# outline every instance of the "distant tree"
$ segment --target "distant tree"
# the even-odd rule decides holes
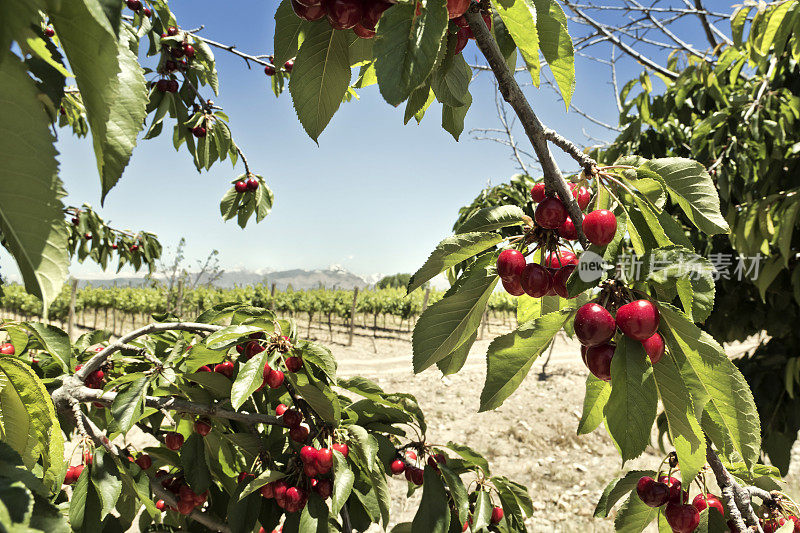
[[[376,287],[380,289],[389,288],[396,288],[405,287],[408,285],[411,275],[407,273],[400,273],[392,275],[388,276],[385,276],[377,282]]]

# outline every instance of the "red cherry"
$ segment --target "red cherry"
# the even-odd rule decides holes
[[[547,197],[538,205],[535,211],[534,216],[537,224],[543,228],[548,229],[558,229],[565,221],[567,217],[567,212],[563,204],[559,198],[555,197]]]
[[[464,48],[465,48],[469,41],[469,36],[467,31],[463,28],[459,28],[457,33],[457,37],[456,46],[454,52],[456,54],[460,54]]]
[[[303,362],[301,358],[296,356],[293,356],[286,359],[285,363],[288,371],[293,373],[298,372],[303,365]]]
[[[452,20],[459,28],[469,28],[469,24],[465,17],[463,15],[460,17],[458,17]]]
[[[520,296],[526,293],[525,292],[521,284],[520,278],[515,278],[511,280],[500,280],[506,292],[513,296]]]
[[[579,261],[576,255],[572,252],[568,250],[560,250],[556,253],[551,252],[547,255],[544,262],[544,265],[552,269],[557,269],[567,265],[577,265]]]
[[[174,93],[178,92],[179,88],[179,84],[177,80],[168,80],[168,92]]]
[[[490,524],[497,524],[502,520],[504,513],[503,514],[503,509],[501,507],[495,506],[492,510],[490,522],[492,523]]]
[[[163,70],[168,73],[177,70],[178,66],[176,62],[171,60],[167,60],[164,64]]]
[[[592,374],[600,380],[607,381],[611,381],[611,363],[615,350],[615,345],[606,343],[596,346],[587,347],[585,354],[586,364]]]
[[[669,489],[666,484],[655,481],[652,477],[645,476],[640,478],[637,484],[637,493],[640,499],[647,505],[651,507],[659,507],[667,503],[669,493]]]
[[[363,19],[364,12],[363,4],[361,0],[322,0],[321,6],[325,9],[326,16],[330,24],[334,29],[345,30],[352,28]]]
[[[609,210],[602,209],[593,211],[589,213],[584,217],[583,224],[583,231],[588,240],[593,244],[599,246],[605,246],[613,240],[617,229],[617,223],[615,215]]]
[[[175,432],[168,432],[165,437],[165,443],[167,448],[171,450],[175,451],[181,448],[184,442],[184,438],[182,434]]]
[[[286,491],[285,497],[288,505],[294,506],[295,505],[299,505],[302,499],[302,496],[300,492],[297,487],[289,487]]]
[[[198,125],[191,129],[193,135],[197,138],[202,138],[206,136],[207,132],[205,127]]]
[[[170,48],[170,55],[174,58],[178,59],[184,56],[184,51],[182,47],[172,47],[174,48]]]
[[[147,454],[141,454],[135,461],[138,466],[143,470],[148,470],[152,465],[152,458]]]
[[[245,181],[239,180],[241,181],[237,181],[234,185],[235,190],[239,193],[243,193],[247,191],[247,185]]]
[[[289,428],[295,428],[299,427],[302,421],[302,414],[298,411],[294,409],[288,409],[282,416],[284,421]]]
[[[720,515],[724,516],[724,508],[718,497],[710,493],[704,494],[699,494],[692,500],[692,505],[700,512],[707,508],[713,508],[719,511]]]
[[[275,411],[277,416],[281,416],[287,411],[288,407],[284,404],[280,404],[276,407]]]
[[[303,471],[306,477],[312,478],[316,476],[321,473],[318,470],[316,463],[311,463],[303,465]]]
[[[234,371],[234,366],[232,362],[228,361],[223,362],[218,364],[214,366],[214,372],[224,375],[230,379],[233,377]]]
[[[577,337],[582,344],[588,346],[593,346],[602,344],[608,342],[614,335],[616,329],[616,325],[614,319],[606,309],[597,303],[588,303],[579,308],[575,315],[574,328]]]
[[[177,511],[183,515],[188,515],[194,510],[195,506],[194,502],[191,500],[180,500],[177,505]]]
[[[55,30],[51,27],[46,27],[44,30],[44,35],[49,38],[54,36],[55,34]]]
[[[77,465],[73,467],[74,477],[74,478],[76,482],[81,475],[84,470],[84,465]]]
[[[531,192],[531,197],[534,203],[538,203],[542,202],[546,198],[545,191],[545,183],[538,183],[533,186],[530,192]]]
[[[301,461],[306,464],[310,464],[315,462],[317,458],[318,453],[317,449],[311,446],[303,446],[300,451],[299,454]]]
[[[406,469],[406,464],[401,460],[398,459],[393,461],[390,465],[390,469],[393,475],[398,475],[404,473]]]
[[[175,27],[171,26],[172,27],[168,27],[167,32],[168,36],[175,36],[178,34],[179,30]]]
[[[691,505],[669,503],[666,508],[665,514],[668,524],[672,528],[674,533],[691,533],[696,529],[700,521],[700,514],[696,508]]]
[[[166,508],[166,504],[165,501],[160,499],[156,502],[155,506],[158,510],[162,511]]]
[[[637,300],[619,307],[616,316],[616,324],[625,335],[639,341],[645,341],[654,335],[658,328],[660,320],[658,309],[653,303],[647,300]]]
[[[331,479],[322,479],[315,485],[314,489],[317,493],[323,500],[328,498],[331,496],[333,488]]]
[[[211,431],[212,427],[209,420],[199,419],[194,424],[194,428],[195,432],[202,436],[208,435]]]
[[[558,234],[564,239],[573,241],[578,239],[577,231],[574,224],[569,216],[568,216],[563,224],[558,228]]]
[[[423,485],[424,477],[424,472],[422,469],[414,467],[411,471],[411,479],[414,484],[419,486]]]
[[[462,16],[466,12],[469,7],[471,0],[447,0],[447,7],[449,18],[452,19]]]
[[[316,459],[317,467],[321,474],[326,474],[331,470],[333,463],[333,451],[329,448],[322,448],[318,450]]]
[[[198,368],[196,372],[212,372],[212,369],[207,365],[205,365]]]
[[[672,503],[678,504],[687,503],[689,495],[688,491],[681,491],[681,481],[673,477],[661,476],[658,481],[667,485],[670,489],[669,500]]]
[[[526,265],[526,261],[525,257],[520,251],[513,249],[506,249],[501,252],[496,262],[498,276],[502,279],[508,280],[519,277]]]
[[[363,16],[361,21],[361,25],[368,29],[374,30],[381,16],[393,4],[382,0],[373,0],[370,2],[365,2]]]
[[[240,483],[245,480],[249,477],[255,477],[254,475],[247,472],[240,472],[238,476],[237,477],[237,482]]]
[[[270,372],[265,381],[268,386],[273,389],[277,389],[283,385],[285,377],[283,372],[275,369],[271,369]]]
[[[295,442],[302,443],[306,441],[309,435],[310,431],[308,425],[304,424],[300,424],[299,426],[291,428],[289,434],[290,438]]]
[[[269,499],[274,498],[274,487],[273,482],[270,482],[260,488],[259,491],[264,498]]]
[[[649,357],[652,364],[657,364],[665,353],[665,344],[663,338],[659,333],[656,333],[642,342],[645,352]]]
[[[525,266],[520,278],[520,283],[525,293],[532,297],[539,298],[547,294],[551,288],[553,280],[551,274],[547,269],[536,263],[532,263]]]
[[[138,12],[142,7],[141,1],[139,0],[126,0],[126,3],[127,7],[133,11],[137,11]]]
[[[184,44],[183,49],[184,55],[188,58],[193,58],[195,55],[195,50],[193,46],[188,44]]]
[[[343,443],[335,443],[332,445],[332,449],[339,452],[340,453],[346,458],[349,454],[349,447],[347,444]]]
[[[271,65],[265,65],[264,70],[265,74],[268,76],[273,76],[276,72],[275,67]]]
[[[575,269],[577,265],[567,265],[557,270],[553,278],[552,288],[559,297],[571,299],[578,296],[569,296],[566,286],[567,281],[572,273]]]
[[[151,9],[146,7],[145,7],[143,11],[143,15],[148,18],[151,17],[152,13]]]
[[[288,59],[284,64],[284,70],[291,73],[294,65],[294,60],[292,59]]]
[[[4,344],[0,344],[0,354],[9,355],[14,355],[15,353],[15,349],[13,344],[11,343],[2,343]]]
[[[577,185],[572,185],[571,188],[572,196],[576,199],[581,211],[585,210],[591,200],[591,193],[586,187],[582,187],[578,188]]]
[[[72,485],[77,480],[77,476],[75,476],[75,467],[71,466],[67,468],[67,469],[63,483],[65,485]]]
[[[253,191],[257,190],[260,184],[257,178],[248,178],[246,182],[247,188],[248,190]]]
[[[325,17],[325,10],[321,4],[310,6],[305,6],[297,0],[291,0],[291,3],[293,10],[298,17],[307,21],[315,21]]]
[[[364,27],[360,22],[353,27],[353,32],[359,37],[365,39],[371,39],[377,34],[374,30]]]
[[[416,461],[417,459],[417,454],[412,450],[406,450],[405,455],[408,460],[412,461]]]

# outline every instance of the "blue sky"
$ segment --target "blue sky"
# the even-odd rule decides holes
[[[358,274],[412,272],[422,264],[437,242],[448,234],[459,207],[470,201],[488,182],[501,183],[517,171],[507,148],[495,143],[473,140],[469,129],[498,126],[490,75],[483,72],[471,85],[474,101],[460,142],[456,142],[440,126],[440,106],[434,103],[420,126],[402,124],[402,111],[385,104],[375,86],[360,91],[361,100],[343,104],[316,145],[304,132],[295,115],[288,91],[276,100],[260,67],[249,70],[240,58],[215,49],[220,77],[220,96],[213,99],[229,114],[234,138],[247,156],[253,170],[265,176],[276,197],[274,209],[267,219],[242,231],[234,222],[222,222],[217,205],[233,177],[243,172],[241,163],[233,170],[228,160],[198,175],[186,151],[175,152],[169,134],[140,143],[122,179],[100,209],[100,188],[90,140],[73,138],[67,130],[60,130],[61,175],[69,192],[70,205],[91,204],[116,227],[156,232],[165,246],[174,246],[181,237],[187,237],[187,258],[200,259],[213,249],[219,249],[222,266],[227,269],[316,269],[336,263]],[[221,3],[208,0],[172,0],[171,5],[184,29],[205,25],[202,35],[255,54],[272,51],[274,0],[238,0]],[[579,143],[591,144],[583,132],[608,141],[612,133],[565,109],[552,89],[527,86],[525,91],[543,122]],[[579,57],[574,104],[607,123],[617,123],[608,67]],[[625,60],[618,73],[621,83],[639,74],[642,67]],[[700,25],[692,19],[680,28],[692,41],[700,43]],[[72,273],[80,277],[96,276],[100,268],[87,264],[73,266]],[[6,275],[17,271],[7,254],[1,254],[0,263]],[[478,50],[472,42],[463,52],[470,63],[478,61]],[[709,8],[730,11],[728,2],[706,2]],[[568,159],[557,153],[563,171],[576,168]],[[569,25],[574,37],[582,33],[582,27]],[[520,144],[528,150],[528,141],[518,132]],[[520,73],[519,82],[531,82],[527,73]]]

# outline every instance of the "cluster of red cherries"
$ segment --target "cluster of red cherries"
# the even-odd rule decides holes
[[[81,475],[87,464],[93,464],[93,455],[88,451],[84,451],[82,455],[82,464],[70,466],[67,469],[63,483],[65,485],[71,485],[75,483]]]
[[[637,484],[637,493],[642,502],[651,507],[661,507],[665,505],[665,518],[674,533],[692,533],[700,523],[700,513],[706,509],[716,509],[724,518],[724,507],[718,497],[710,493],[699,494],[693,499],[692,504],[688,504],[689,492],[682,489],[680,480],[670,476],[659,476],[658,481],[649,476],[641,477]]]
[[[196,507],[201,506],[206,502],[208,495],[208,490],[201,494],[195,493],[185,482],[185,478],[181,475],[178,476],[165,478],[161,482],[162,487],[176,496],[177,502],[177,508],[167,505],[163,499],[156,502],[156,508],[163,511],[164,509],[175,510],[184,515],[190,514]],[[159,470],[156,475],[157,479],[168,475],[167,470]]]
[[[399,457],[390,463],[390,472],[394,475],[399,475],[404,474],[407,481],[415,485],[419,486],[423,485],[424,470],[416,465],[418,458],[417,454],[412,450],[405,450],[404,457]],[[440,463],[446,464],[447,460],[443,454],[433,454],[428,459],[428,464],[434,466]]]
[[[800,518],[794,515],[788,515],[790,516],[767,517],[769,518],[759,519],[760,524],[765,533],[775,533],[789,521],[793,522],[793,533],[800,533]]]
[[[150,8],[143,6],[141,0],[126,0],[126,6],[131,10],[137,13],[141,11],[142,15],[146,17],[149,17],[153,14]]]
[[[302,19],[309,21],[316,21],[325,17],[333,28],[339,30],[351,30],[361,38],[370,39],[375,36],[375,28],[381,16],[392,4],[382,0],[291,0],[292,7],[296,15]]]
[[[162,49],[167,52],[172,59],[165,60],[163,65],[159,70],[159,74],[166,77],[160,78],[155,84],[156,89],[161,92],[167,92],[176,93],[179,89],[179,84],[177,80],[167,76],[176,71],[187,69],[189,63],[195,56],[196,52],[194,47],[189,42],[184,40],[179,46],[170,46],[166,43],[162,43]],[[161,38],[173,37],[178,35],[180,31],[176,26],[169,26],[167,31],[161,34]]]
[[[574,323],[574,331],[581,344],[581,355],[585,365],[596,378],[609,382],[611,378],[611,364],[616,345],[611,342],[618,328],[626,336],[642,343],[645,352],[649,357],[652,364],[656,364],[665,353],[665,344],[662,336],[657,332],[660,321],[659,309],[649,300],[639,299],[623,305],[617,310],[616,317],[612,316],[608,309],[597,303],[587,303],[576,311]]]
[[[236,192],[240,193],[244,193],[250,191],[254,191],[258,189],[259,185],[259,181],[253,177],[245,179],[236,181],[234,185]]]

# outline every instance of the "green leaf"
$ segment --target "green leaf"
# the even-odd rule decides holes
[[[634,490],[628,499],[619,510],[614,521],[615,529],[617,533],[640,533],[658,516],[658,508],[654,508],[647,506],[637,495]]]
[[[101,519],[105,518],[116,506],[122,491],[122,482],[116,465],[111,457],[107,456],[104,450],[98,449],[94,457],[92,467],[90,473],[91,479],[101,503],[101,511],[100,515]]]
[[[275,13],[274,17],[275,21],[274,44],[274,65],[283,65],[287,60],[296,56],[297,52],[305,37],[305,33],[310,25],[308,21],[302,19],[295,14],[292,8],[290,0],[282,0]]]
[[[64,463],[64,443],[60,426],[53,403],[45,386],[32,369],[18,358],[11,356],[0,356],[0,440],[6,443],[19,453],[26,467],[30,470],[41,458],[44,469],[43,482],[52,490],[58,489],[63,481]]]
[[[467,491],[460,477],[451,470],[446,465],[439,465],[438,467],[453,499],[458,515],[459,523],[462,524],[466,521],[469,515],[469,500]]]
[[[180,459],[186,481],[198,495],[208,489],[211,483],[211,476],[206,459],[206,445],[203,436],[193,432],[186,440],[180,450]]]
[[[420,15],[416,17],[414,4],[395,4],[384,13],[379,21],[373,49],[375,58],[375,69],[381,94],[390,105],[397,106],[409,97],[413,90],[422,85],[433,70],[448,23],[446,0],[427,0],[419,5]]]
[[[326,504],[317,493],[312,492],[309,497],[307,504],[304,508],[301,515],[299,525],[299,531],[306,533],[329,533],[328,522],[328,508]]]
[[[482,208],[461,224],[454,233],[461,234],[473,232],[487,232],[510,226],[525,224],[527,217],[520,207],[515,205],[501,205]]]
[[[727,356],[721,346],[707,333],[701,330],[674,307],[662,303],[659,307],[662,319],[668,327],[660,330],[691,394],[695,412],[699,413],[705,411],[716,425],[724,431],[736,451],[750,468],[758,462],[761,442],[760,422],[752,394],[744,377]],[[725,443],[714,443],[721,447]]]
[[[448,496],[441,478],[437,470],[429,466],[425,466],[423,482],[423,495],[418,509],[412,523],[412,533],[447,533],[450,525],[450,510],[448,504]]]
[[[681,468],[682,482],[687,485],[692,481],[706,463],[706,442],[687,388],[671,354],[665,354],[660,361],[653,366],[653,374],[657,392],[664,408],[664,412],[667,419],[670,438],[676,450]]]
[[[492,474],[491,473],[488,461],[478,452],[468,446],[450,441],[446,446],[451,450],[458,454],[466,463],[479,467],[487,477]]]
[[[285,474],[276,470],[266,470],[257,477],[248,483],[242,490],[239,495],[239,500],[255,492],[265,485],[273,481],[284,478]],[[259,439],[258,444],[259,446],[261,444]]]
[[[339,452],[334,450],[333,453],[334,457],[333,472],[333,490],[331,498],[331,514],[337,516],[351,494],[355,476],[343,455]]]
[[[0,230],[5,246],[14,258],[19,268],[27,291],[43,300],[45,316],[50,304],[59,293],[66,277],[70,259],[67,250],[68,233],[64,221],[62,198],[65,193],[57,176],[58,168],[54,138],[49,129],[49,118],[37,95],[37,89],[16,56],[7,50],[0,54],[0,106],[4,111],[0,127],[0,135],[3,139],[0,149],[0,160],[4,161],[0,169]]]
[[[704,321],[710,314],[714,307],[715,287],[713,275],[714,268],[709,260],[688,249],[678,246],[671,246],[649,250],[642,258],[641,277],[668,292],[674,288],[678,290],[684,309],[697,321]],[[687,287],[689,291],[683,292]]]
[[[470,93],[466,93],[466,97],[467,103],[463,106],[457,107],[453,107],[446,104],[442,105],[442,127],[453,136],[456,141],[458,141],[463,130],[466,115],[472,102],[472,97]]]
[[[718,195],[712,179],[702,164],[692,160],[683,158],[666,158],[651,160],[643,164],[641,168],[654,171],[663,179],[672,200],[678,204],[692,223],[700,230],[710,235],[729,232],[730,228],[721,213]]]
[[[134,424],[138,421],[142,414],[142,407],[146,390],[150,382],[150,378],[143,375],[122,391],[118,393],[111,405],[111,412],[116,428],[119,432],[124,434],[128,432]]]
[[[537,29],[537,9],[533,0],[493,0],[492,4],[519,49],[531,75],[534,85],[538,87],[540,81],[539,36]]]
[[[299,372],[300,373],[286,373],[286,378],[295,388],[300,396],[304,398],[309,404],[312,409],[326,422],[332,425],[337,425],[341,417],[341,406],[338,398],[328,385],[314,380],[309,379],[308,374]]]
[[[416,117],[418,113],[423,113],[432,102],[434,98],[434,94],[429,85],[430,77],[424,84],[413,91],[407,101],[404,116],[404,124],[408,123],[412,117]],[[419,123],[421,119],[416,121]]]
[[[264,382],[263,374],[265,366],[267,362],[269,351],[265,350],[249,359],[242,367],[241,365],[231,388],[231,404],[235,410],[238,410]]]
[[[259,493],[254,493],[242,499],[235,497],[231,497],[228,502],[227,514],[226,515],[231,533],[252,533],[257,523],[264,499]]]
[[[206,346],[212,350],[219,350],[228,348],[241,340],[243,341],[246,336],[263,330],[264,329],[256,326],[242,325],[231,325],[215,332],[208,336],[205,341]]]
[[[407,292],[410,293],[443,271],[492,247],[503,241],[503,237],[496,233],[486,232],[471,232],[451,236],[446,238],[438,244],[425,263],[409,280]]]
[[[473,522],[472,527],[478,531],[488,526],[490,521],[493,507],[490,498],[489,493],[483,490],[478,490],[473,517]]]
[[[49,14],[76,80],[92,133],[94,149],[102,186],[102,200],[118,181],[129,161],[139,133],[143,128],[148,98],[148,93],[143,71],[135,54],[131,51],[128,41],[130,34],[125,31],[119,32],[119,41],[113,27],[97,0],[77,0],[73,2],[60,2],[57,9],[50,9]]]
[[[568,110],[575,87],[575,72],[574,51],[572,41],[568,32],[566,15],[556,0],[533,0],[535,4],[537,15],[536,25],[538,32],[541,51],[551,70],[565,103]]]
[[[436,97],[439,102],[455,107],[461,107],[468,104],[468,100],[467,95],[472,77],[472,71],[461,53],[453,57],[450,64],[444,64],[439,68],[434,71],[431,77],[431,87],[434,92]]]
[[[612,481],[607,485],[602,494],[594,511],[593,516],[596,518],[604,518],[609,515],[614,505],[624,496],[630,493],[635,489],[639,479],[644,476],[654,476],[655,472],[651,470],[632,470],[623,477]]]
[[[656,417],[657,405],[657,396],[653,382],[652,369],[646,357],[642,344],[621,334],[611,364],[611,392],[604,411],[606,418],[606,427],[619,449],[623,462],[640,456],[649,443],[651,430]]]
[[[323,131],[339,107],[350,83],[351,71],[348,55],[349,43],[347,33],[334,30],[326,20],[321,20],[309,25],[305,38],[295,60],[295,65],[289,83],[289,87],[296,113],[307,134],[316,142]]]
[[[414,371],[419,373],[445,357],[469,338],[478,328],[490,296],[498,280],[494,265],[496,254],[486,254],[480,258],[465,271],[457,284],[443,298],[426,309],[420,317],[414,329],[412,340]]]
[[[66,332],[54,326],[36,322],[25,323],[25,328],[30,334],[34,338],[41,344],[42,348],[56,360],[64,371],[69,371],[71,352],[70,340]]]
[[[489,346],[487,354],[487,375],[480,401],[480,412],[497,408],[517,389],[529,371],[534,362],[549,345],[555,335],[574,312],[574,308],[566,308],[545,315],[520,325],[514,332],[495,338]]]
[[[582,416],[577,431],[577,435],[588,434],[595,430],[602,422],[604,417],[603,413],[611,391],[611,387],[609,383],[595,377],[593,374],[589,373],[586,380],[586,391],[584,399]]]
[[[435,363],[443,375],[451,375],[457,373],[462,369],[477,338],[478,333],[476,330],[465,342],[460,345],[449,354]]]
[[[352,438],[351,443],[353,450],[369,471],[371,470],[376,462],[376,456],[378,449],[378,444],[374,437],[367,432],[363,427],[356,425],[352,425],[349,429],[349,433]]]

